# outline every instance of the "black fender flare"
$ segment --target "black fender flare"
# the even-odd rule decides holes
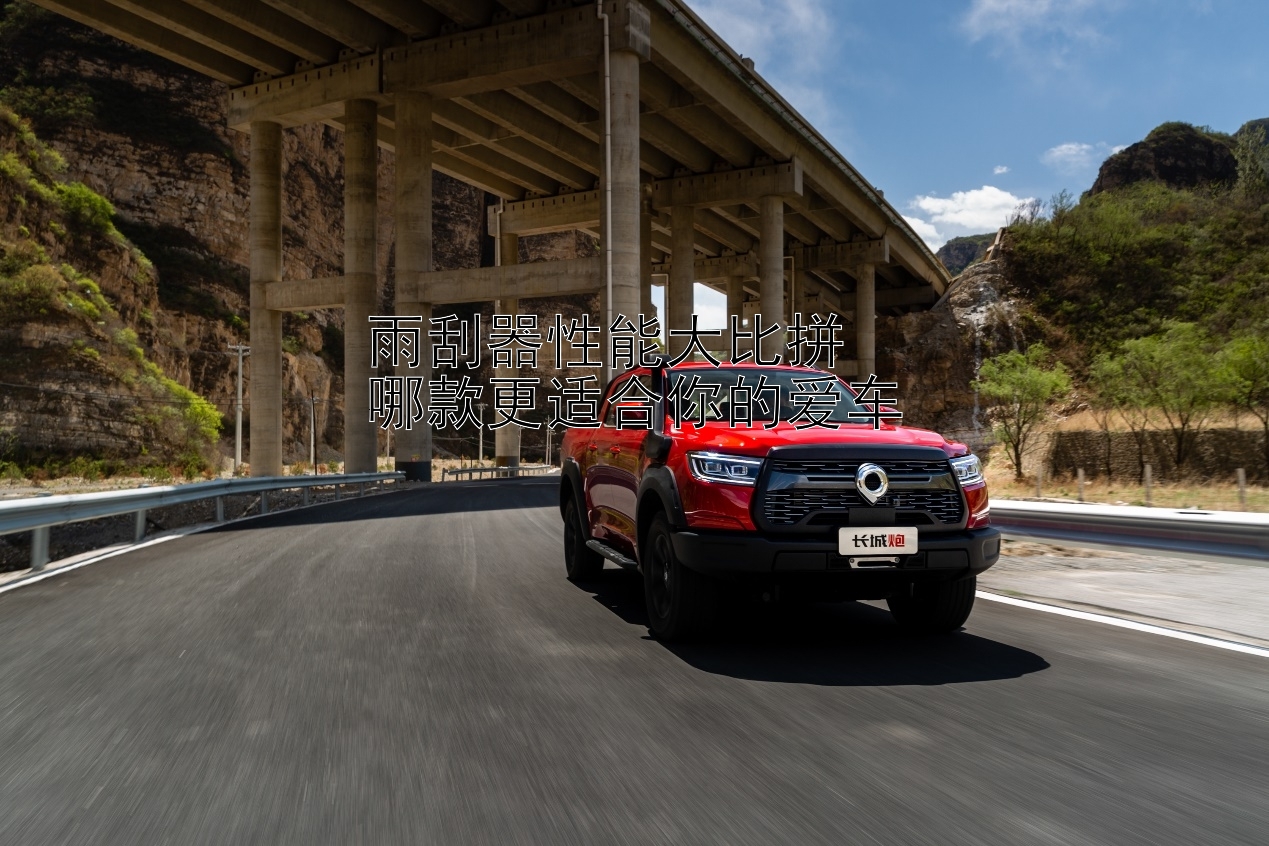
[[[562,462],[559,505],[561,518],[565,519],[565,504],[571,496],[578,510],[582,527],[588,527],[585,499],[584,486],[579,465],[573,458],[567,458]]]
[[[677,531],[687,529],[687,522],[674,475],[669,468],[663,465],[655,465],[648,468],[641,478],[636,498],[637,506],[636,532],[639,546],[641,545],[648,522],[644,515],[649,513],[652,505],[659,505],[658,509],[666,514],[672,530]]]

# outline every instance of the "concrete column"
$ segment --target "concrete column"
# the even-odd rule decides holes
[[[730,356],[731,342],[730,320],[733,315],[743,320],[743,304],[745,297],[743,286],[744,276],[733,276],[727,278],[727,323],[724,333],[726,344],[725,350]]]
[[[781,326],[785,326],[784,239],[783,221],[784,211],[783,199],[777,196],[763,196],[760,205],[760,238],[758,247],[759,265],[760,310],[765,327],[778,322]],[[784,332],[777,332],[765,339],[762,349],[765,360],[770,360],[774,355],[783,353]]]
[[[345,102],[345,190],[344,194],[345,238],[344,254],[345,296],[345,473],[372,472],[376,471],[377,439],[375,427],[369,422],[370,332],[368,319],[375,305],[377,257],[377,106],[374,101],[357,99]]]
[[[432,162],[432,97],[423,93],[403,92],[396,95],[395,190],[394,211],[396,240],[395,249],[397,292],[396,315],[420,315],[423,320],[419,367],[411,370],[404,361],[396,372],[399,377],[422,379],[421,399],[425,410],[429,399],[428,383],[431,377],[431,345],[428,332],[432,306],[426,299],[425,275],[432,270],[433,239],[432,228],[433,193]],[[425,481],[431,481],[432,431],[425,418],[410,429],[395,432],[397,467]],[[399,293],[407,285],[421,291],[421,301],[402,301]]]
[[[520,461],[521,428],[514,424],[500,428],[494,432],[495,458],[495,466],[519,467]],[[500,236],[499,251],[499,258],[501,265],[508,266],[519,264],[519,236],[512,234]],[[495,302],[495,313],[514,315],[518,315],[518,298],[507,297]],[[509,378],[518,375],[517,369],[506,367],[495,368],[494,375],[499,378]],[[491,407],[487,422],[493,422],[497,418]],[[492,404],[492,395],[486,399]]]
[[[252,476],[276,476],[282,474],[282,314],[265,308],[267,283],[280,280],[282,264],[282,212],[281,189],[282,167],[281,126],[274,122],[258,121],[251,124],[249,245],[250,249],[250,344],[251,348],[250,405],[250,471]]]
[[[672,247],[671,264],[666,296],[669,328],[679,330],[689,329],[691,325],[690,319],[694,308],[695,261],[694,246],[694,208],[686,206],[671,209],[671,233]],[[687,346],[687,338],[682,336],[670,338],[668,348],[672,356],[676,355]]]
[[[653,268],[652,255],[652,217],[649,198],[645,197],[641,201],[640,230],[640,260],[641,264],[640,287],[640,312],[647,317],[653,316],[656,310],[652,297],[652,272]]]
[[[855,321],[857,357],[859,361],[858,373],[861,381],[876,372],[875,329],[876,314],[875,301],[875,269],[873,264],[865,264],[860,266],[856,272],[857,283],[856,292]]]
[[[620,313],[632,317],[638,314],[640,305],[640,242],[641,188],[640,184],[639,115],[640,56],[629,49],[615,49],[610,54],[612,150],[612,170],[603,176],[611,188],[612,215],[605,228],[611,236],[612,290],[611,314],[614,320]],[[606,348],[604,354],[606,360],[609,352]],[[601,195],[601,209],[605,201]]]

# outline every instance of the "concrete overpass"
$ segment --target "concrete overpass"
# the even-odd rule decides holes
[[[754,70],[680,0],[264,0],[34,0],[40,5],[226,83],[230,126],[251,133],[251,470],[256,475],[282,472],[281,313],[342,306],[346,324],[346,471],[374,470],[376,437],[367,410],[371,313],[376,293],[376,145],[395,151],[396,313],[429,315],[433,304],[494,298],[509,313],[525,298],[600,291],[605,315],[650,313],[652,280],[664,273],[669,326],[687,328],[697,280],[726,293],[729,313],[740,314],[750,301],[764,316],[834,312],[853,327],[857,352],[844,373],[874,371],[876,311],[900,311],[932,304],[950,281],[946,269],[877,191]],[[341,128],[345,135],[345,260],[340,278],[282,280],[281,129],[317,122]],[[505,200],[492,214],[503,266],[516,264],[519,236],[580,228],[600,236],[603,258],[529,267],[432,272],[432,168],[482,188]],[[399,432],[398,455],[431,455],[430,431]],[[425,367],[399,374],[429,378]]]

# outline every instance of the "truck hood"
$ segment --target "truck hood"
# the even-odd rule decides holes
[[[791,424],[782,421],[775,429],[732,427],[723,421],[698,427],[689,423],[678,429],[669,429],[666,434],[674,438],[677,446],[694,451],[710,451],[764,457],[772,447],[801,445],[810,446],[842,444],[876,444],[933,447],[941,449],[950,456],[967,453],[967,446],[950,442],[936,432],[915,428],[888,425],[876,430],[867,424],[845,424],[836,429],[816,427],[797,429]]]

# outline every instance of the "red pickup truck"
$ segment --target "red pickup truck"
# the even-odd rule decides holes
[[[951,631],[963,626],[973,606],[977,575],[998,561],[1000,533],[989,526],[988,494],[979,463],[967,447],[927,430],[857,421],[869,408],[837,377],[804,367],[685,363],[673,368],[636,368],[613,378],[604,396],[598,428],[570,428],[563,438],[560,501],[568,578],[578,581],[596,576],[606,560],[642,571],[650,628],[659,639],[678,640],[702,633],[714,618],[723,585],[753,589],[769,600],[801,597],[819,600],[885,599],[898,624],[924,632]],[[809,426],[786,400],[810,377],[840,394],[824,425]],[[737,385],[780,389],[777,402],[751,404],[759,412],[738,426],[727,403]],[[691,377],[696,390],[717,383],[715,394],[679,394],[683,408],[674,408],[675,387]]]

